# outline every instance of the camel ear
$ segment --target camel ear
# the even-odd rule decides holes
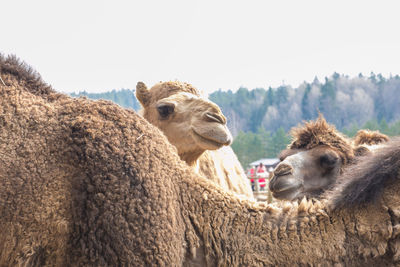
[[[136,88],[136,96],[137,98],[144,107],[148,105],[150,100],[150,94],[149,90],[148,90],[146,85],[142,82],[138,82]]]

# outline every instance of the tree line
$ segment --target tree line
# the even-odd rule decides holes
[[[261,127],[255,132],[250,131],[246,132],[240,131],[235,138],[232,147],[243,167],[248,167],[250,163],[261,158],[276,158],[282,150],[286,148],[291,141],[290,133],[285,131],[282,126],[274,132],[270,132]],[[358,124],[354,124],[347,128],[344,128],[340,131],[352,139],[359,129],[377,130],[389,136],[400,136],[400,120],[390,124],[388,124],[384,118],[379,122],[375,119],[373,119],[360,126]]]
[[[73,97],[76,97],[83,96],[88,98],[98,100],[96,99],[101,99],[113,101],[115,103],[125,108],[130,108],[136,110],[136,111],[140,109],[140,105],[138,101],[135,96],[135,90],[128,89],[124,89],[116,90],[114,89],[111,91],[99,93],[89,93],[85,91],[82,91],[78,93],[73,93],[69,94]]]
[[[241,88],[235,92],[219,90],[210,94],[210,99],[218,104],[228,119],[228,125],[235,137],[234,142],[232,146],[243,166],[247,167],[250,162],[263,158],[276,157],[290,142],[291,138],[288,133],[292,127],[296,126],[304,121],[315,120],[321,112],[330,124],[334,124],[338,130],[351,137],[360,129],[378,130],[390,136],[400,135],[400,79],[398,75],[386,78],[381,75],[372,73],[368,76],[360,74],[356,77],[351,77],[335,73],[321,82],[316,78],[310,83],[305,82],[297,88],[293,88],[289,85],[283,85],[276,88],[258,88],[251,90]]]
[[[263,158],[272,157],[277,157],[278,153],[287,146],[291,139],[288,133],[291,128],[305,121],[316,119],[321,112],[329,123],[334,124],[338,130],[351,137],[360,129],[378,130],[391,136],[400,135],[400,79],[398,75],[386,78],[381,75],[372,73],[368,76],[360,74],[355,77],[335,73],[321,81],[316,78],[311,83],[305,82],[295,88],[288,85],[283,85],[276,88],[257,88],[250,90],[243,87],[234,92],[230,90],[226,91],[218,90],[209,95],[210,100],[219,105],[228,120],[228,126],[235,138],[232,147],[243,166],[247,167],[250,162]],[[102,93],[92,93],[82,92],[71,95],[76,97],[82,95],[94,99],[108,99],[124,107],[138,110],[140,105],[135,97],[135,90],[123,89]]]
[[[323,113],[328,122],[335,124],[338,129],[348,128],[354,125],[362,126],[368,121],[373,119],[379,122],[383,119],[389,124],[400,119],[400,77],[397,75],[393,77],[385,78],[380,74],[376,75],[372,73],[368,76],[359,75],[353,78],[335,73],[330,77],[326,77],[322,83],[316,77],[312,83],[305,82],[297,88],[293,88],[289,85],[283,85],[276,88],[258,88],[251,90],[241,88],[235,92],[219,90],[210,94],[210,99],[218,104],[228,119],[228,123],[234,137],[241,131],[255,133],[259,127],[274,133],[280,126],[286,131],[300,122],[315,119],[319,112]]]

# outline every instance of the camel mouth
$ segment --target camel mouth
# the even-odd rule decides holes
[[[288,191],[277,193],[272,193],[272,196],[277,199],[282,200],[286,200],[291,201],[295,199],[296,199],[297,193],[298,192],[294,189],[295,190]]]
[[[301,192],[299,190],[302,186],[303,185],[299,185],[297,186],[287,187],[281,190],[277,191],[271,191],[274,198],[280,199],[291,200],[289,201],[296,199]]]
[[[195,140],[203,146],[206,146],[208,150],[209,149],[215,149],[213,150],[220,148],[225,145],[229,145],[230,144],[230,140],[228,140],[228,143],[221,143],[203,136],[198,133],[193,129],[192,130],[193,135],[195,139]]]
[[[269,188],[275,198],[286,199],[292,200],[287,196],[291,196],[295,193],[298,192],[301,187],[303,186],[301,182],[296,179],[289,173],[290,174],[282,175],[278,175],[280,176],[274,175],[272,178],[269,185]]]

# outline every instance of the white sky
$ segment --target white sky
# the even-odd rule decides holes
[[[185,0],[102,1],[74,0],[62,1],[50,0],[2,1],[0,8],[0,53],[15,54],[34,68],[57,90],[65,92],[80,91],[98,92],[124,88],[135,88],[137,81],[143,81],[150,86],[159,81],[176,80],[186,81],[207,92],[211,92],[220,88],[236,90],[242,85],[250,89],[257,87],[276,87],[284,83],[296,87],[303,81],[312,81],[315,76],[321,78],[331,75],[334,71],[352,76],[361,72],[368,75],[371,71],[385,75],[400,73],[400,1],[340,0],[331,1],[321,0],[270,0],[203,0],[199,1]]]

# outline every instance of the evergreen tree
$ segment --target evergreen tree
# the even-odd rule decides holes
[[[336,96],[336,92],[335,87],[333,81],[332,81],[327,78],[325,78],[325,82],[321,88],[321,95],[322,99],[330,99],[334,100]]]
[[[374,73],[375,72],[371,72],[369,79],[374,83],[378,82],[377,81],[376,76]]]
[[[340,78],[340,75],[336,72],[334,72],[333,76],[332,74],[332,78],[335,82],[336,81]]]
[[[357,123],[352,123],[350,127],[346,128],[343,129],[342,132],[349,137],[354,137],[360,128],[359,127]]]
[[[269,148],[269,155],[273,157],[278,157],[279,153],[286,148],[289,143],[290,143],[290,139],[288,135],[285,132],[283,128],[284,127],[280,127],[273,135],[271,139],[271,142]]]
[[[249,122],[250,130],[253,132],[257,132],[257,130],[260,126],[268,108],[270,105],[270,100],[268,96],[268,92],[266,95],[264,92],[263,96],[263,100],[262,103],[259,107],[255,107],[255,108],[252,112],[250,123]]]
[[[385,134],[390,134],[389,126],[384,118],[382,118],[379,123],[379,131]]]
[[[310,111],[309,95],[311,90],[311,85],[309,84],[307,84],[304,94],[302,98],[301,106],[302,114],[302,118],[305,120],[310,120],[312,119],[312,115]]]
[[[321,87],[321,95],[319,99],[319,110],[325,117],[329,122],[335,123],[339,123],[340,121],[338,117],[337,118],[336,97],[336,89],[333,81],[332,81],[327,78],[325,78],[325,82]]]
[[[117,90],[113,90],[108,92],[100,93],[89,93],[85,91],[77,93],[71,93],[70,95],[73,97],[85,96],[91,99],[97,100],[100,99],[109,100],[125,108],[131,108],[135,110],[139,110],[140,109],[140,105],[135,96],[135,91],[133,90],[125,89]]]
[[[400,134],[400,120],[398,120],[398,121],[394,123],[389,126],[388,135],[391,136],[399,136]]]
[[[378,122],[374,119],[368,121],[363,125],[362,129],[375,130],[379,130],[379,126]]]
[[[264,153],[263,148],[263,143],[261,139],[257,134],[250,132],[246,133],[240,132],[236,137],[232,144],[232,148],[237,156],[239,160],[244,168],[250,163],[263,157]]]
[[[288,97],[288,88],[285,86],[280,86],[279,88],[278,86],[275,97],[276,105],[278,106],[282,103],[286,102]]]

